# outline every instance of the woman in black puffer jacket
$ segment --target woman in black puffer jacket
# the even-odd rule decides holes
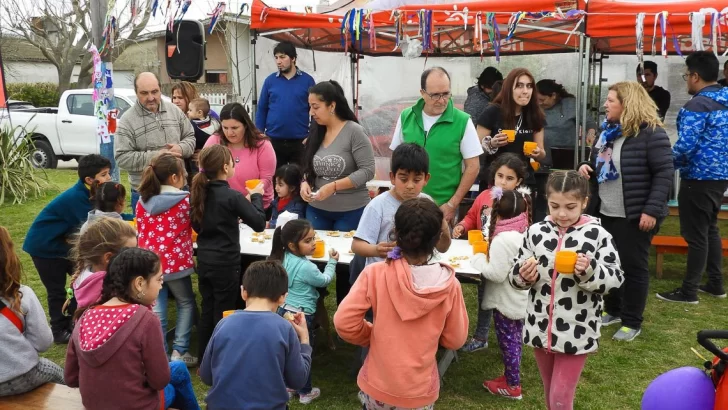
[[[651,241],[668,212],[667,202],[673,179],[674,171],[671,144],[659,118],[656,105],[642,86],[636,82],[620,82],[611,86],[605,103],[606,117],[602,132],[592,148],[590,161],[580,165],[579,172],[590,179],[592,190],[588,213],[600,217],[603,227],[614,237],[625,274],[625,280],[619,291],[614,291],[606,297],[602,319],[602,326],[622,322],[622,326],[614,335],[615,340],[630,341],[639,335],[648,292],[649,277],[648,262]]]

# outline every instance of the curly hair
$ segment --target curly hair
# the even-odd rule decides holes
[[[392,235],[394,240],[403,253],[412,257],[419,257],[428,255],[432,255],[436,245],[440,238],[442,228],[443,212],[432,200],[424,198],[415,198],[403,202],[398,209],[394,218],[395,226]]]
[[[529,227],[532,223],[532,199],[530,195],[526,195],[514,190],[504,190],[500,199],[493,201],[488,237],[488,243],[492,245],[496,227],[496,223],[498,219],[510,219],[518,216],[527,211],[528,223]],[[489,246],[485,256],[490,260],[490,248]]]
[[[14,312],[21,314],[21,304],[22,294],[20,290],[22,271],[22,266],[19,258],[14,248],[14,244],[7,229],[4,227],[0,226],[0,296],[10,301],[10,309]]]
[[[623,135],[627,137],[638,135],[642,126],[646,125],[653,128],[663,125],[659,117],[657,106],[643,86],[637,82],[633,81],[624,81],[616,83],[609,87],[609,91],[615,91],[617,98],[622,105],[623,109],[619,121],[622,127]]]

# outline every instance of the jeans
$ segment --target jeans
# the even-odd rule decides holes
[[[623,326],[633,329],[640,329],[643,321],[643,313],[647,302],[649,279],[649,256],[652,238],[659,228],[660,220],[652,232],[644,232],[639,229],[639,221],[625,218],[617,218],[600,215],[602,225],[613,237],[616,245],[624,275],[624,282],[619,289],[612,290],[609,294],[604,296],[604,309],[608,314],[621,318]]]
[[[169,384],[164,389],[165,410],[171,407],[182,410],[200,410],[193,388],[189,372],[185,364],[180,361],[174,361],[169,363],[171,376]]]
[[[66,285],[67,277],[72,275],[73,271],[73,265],[70,260],[63,258],[53,258],[49,259],[45,258],[32,257],[32,260],[41,280],[47,291],[47,298],[51,329],[54,336],[58,335],[65,330],[71,331],[73,325],[70,316],[64,316],[62,309],[66,299]],[[75,311],[75,303],[72,303],[68,310],[70,315]]]
[[[136,206],[138,202],[140,199],[140,193],[136,190],[132,188],[131,201],[132,215],[136,217]]]
[[[704,270],[708,277],[708,285],[711,290],[723,291],[722,260],[722,250],[720,234],[717,223],[717,219],[724,193],[728,185],[728,181],[703,181],[682,179],[678,196],[680,227],[681,234],[688,244],[686,273],[682,286],[683,293],[688,296],[695,296]]]
[[[216,266],[206,264],[198,260],[198,281],[199,289],[202,299],[202,304],[200,322],[198,327],[199,349],[198,357],[202,360],[207,345],[217,324],[221,319],[224,311],[236,309],[236,301],[240,294],[240,263],[228,266]]]
[[[153,309],[154,313],[159,317],[164,337],[165,351],[168,349],[166,339],[168,309],[167,311],[168,293],[171,292],[175,299],[177,308],[177,321],[175,329],[175,337],[172,348],[182,355],[189,351],[191,329],[193,324],[195,311],[195,296],[192,286],[191,276],[181,278],[164,282]]]
[[[309,335],[310,346],[313,348],[315,345],[315,335],[316,333],[314,329],[314,314],[305,314],[306,323]],[[310,370],[308,378],[306,383],[302,389],[297,392],[300,394],[309,394],[312,390],[312,370]],[[287,312],[289,312],[289,310],[279,307],[277,311],[277,315],[283,316]],[[290,312],[294,314],[298,312],[290,311]]]
[[[294,139],[270,138],[271,143],[275,152],[277,161],[276,168],[277,169],[286,164],[291,164],[300,165],[300,160],[304,150],[303,139]]]

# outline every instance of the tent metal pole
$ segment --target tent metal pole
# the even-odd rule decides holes
[[[581,148],[580,157],[582,161],[585,160],[586,137],[587,125],[588,121],[587,114],[587,110],[590,93],[590,78],[589,74],[591,57],[591,38],[585,35],[585,43],[584,52],[586,64],[584,67],[584,81],[583,88],[585,97],[582,102],[582,123]]]
[[[298,30],[300,30],[303,28],[293,28],[289,29],[283,29],[271,31],[267,31],[260,34],[261,36],[266,37],[270,36],[271,35],[277,34],[290,32]]]
[[[358,97],[356,94],[356,88],[357,90],[356,83],[357,83],[356,72],[357,57],[355,53],[351,53],[350,64],[351,87],[352,95],[352,109],[356,117],[358,117],[358,112],[357,108],[358,104]]]
[[[256,53],[256,46],[258,34],[258,30],[251,30],[252,60],[252,99],[252,118],[256,118],[255,117],[257,110],[258,97],[257,90],[257,69],[258,69]],[[240,80],[238,78],[238,83]]]
[[[583,90],[583,67],[584,61],[583,57],[584,43],[584,34],[579,33],[578,64],[577,90],[576,103],[576,116],[575,120],[577,125],[576,129],[574,159],[574,168],[575,170],[579,162],[579,154],[578,145],[580,133],[580,125],[582,124],[581,117],[581,103],[585,98]]]

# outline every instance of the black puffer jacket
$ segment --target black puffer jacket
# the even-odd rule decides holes
[[[661,127],[651,128],[643,125],[637,137],[627,137],[622,146],[620,157],[620,179],[622,183],[626,217],[631,220],[639,220],[642,213],[661,219],[667,216],[669,211],[667,205],[669,194],[674,178],[674,168],[671,144],[665,130]],[[587,212],[592,215],[599,215],[600,203],[596,177],[593,172],[590,179],[591,191],[591,199]],[[598,151],[592,147],[590,161],[581,164],[589,164],[594,170]]]

